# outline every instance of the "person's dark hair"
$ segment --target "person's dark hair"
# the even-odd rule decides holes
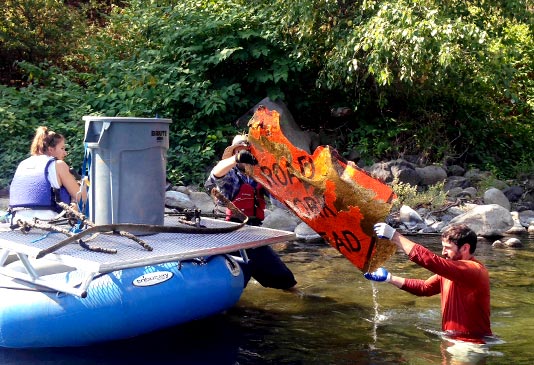
[[[466,243],[470,244],[470,253],[472,254],[475,252],[477,244],[477,237],[476,233],[472,230],[465,224],[460,224],[456,225],[453,225],[447,228],[442,234],[442,240],[454,243],[460,248],[462,246]]]
[[[30,152],[33,155],[43,155],[48,153],[48,147],[54,147],[64,138],[61,134],[49,131],[47,127],[39,126],[36,131],[34,138],[31,145]]]

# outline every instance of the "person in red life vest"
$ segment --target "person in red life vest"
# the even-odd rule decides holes
[[[208,189],[214,186],[237,207],[243,211],[249,218],[247,224],[260,226],[265,216],[266,197],[270,197],[267,191],[262,186],[247,175],[244,168],[246,164],[254,165],[258,162],[248,150],[247,135],[236,135],[233,140],[232,144],[225,149],[222,158],[212,170],[205,184]],[[245,277],[245,287],[251,277],[257,280],[262,286],[292,291],[297,283],[291,270],[287,267],[270,246],[263,246],[252,249],[247,249],[248,262],[242,264]],[[226,220],[237,221],[230,210],[226,208]]]
[[[38,127],[30,148],[31,156],[22,161],[18,166],[10,186],[10,210],[12,214],[12,222],[16,219],[31,220],[35,217],[41,219],[53,219],[62,209],[56,204],[59,200],[76,208],[76,203],[86,199],[86,190],[80,188],[80,184],[76,180],[68,165],[64,160],[67,155],[65,144],[65,139],[61,134],[53,132],[45,126]]]
[[[380,268],[372,273],[364,273],[365,278],[375,281],[383,281],[388,282],[401,289],[418,296],[431,296],[441,293],[442,329],[447,337],[452,339],[476,343],[484,343],[485,336],[492,336],[490,324],[490,284],[488,271],[482,263],[475,259],[474,254],[477,244],[477,235],[466,224],[451,225],[442,234],[442,256],[437,255],[421,245],[413,242],[399,233],[393,228],[385,223],[379,223],[374,226],[375,233],[378,237],[390,240],[409,256],[410,260],[434,273],[431,277],[425,280],[417,279],[410,279],[392,275],[385,268]]]

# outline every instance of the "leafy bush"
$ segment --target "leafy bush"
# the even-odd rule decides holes
[[[108,27],[90,41],[85,53],[88,68],[91,72],[86,80],[92,109],[103,115],[137,116],[152,117],[156,115],[172,119],[170,141],[168,177],[174,183],[202,183],[206,176],[206,168],[198,167],[213,164],[236,132],[233,122],[265,96],[273,98],[284,96],[284,90],[291,90],[288,82],[299,69],[298,63],[285,59],[283,45],[275,42],[265,35],[272,20],[239,2],[212,2],[182,1],[173,6],[131,0],[129,8],[119,9],[111,16]]]
[[[415,208],[424,207],[433,210],[443,207],[447,202],[447,195],[444,189],[444,182],[440,182],[434,185],[429,186],[429,187],[421,192],[419,186],[413,186],[408,183],[404,183],[397,180],[392,182],[392,188],[397,196],[397,200],[394,201],[393,209],[399,209],[403,204]]]
[[[458,163],[468,162],[500,167],[506,175],[509,169],[525,152],[534,153],[532,139],[534,125],[532,95],[533,78],[529,76],[534,66],[534,38],[531,25],[532,11],[526,1],[500,2],[493,1],[482,3],[456,2],[452,5],[436,1],[411,2],[407,1],[366,1],[361,4],[356,3],[329,25],[330,49],[319,83],[333,89],[342,89],[354,95],[352,109],[361,111],[357,116],[375,126],[382,124],[398,134],[380,140],[394,146],[399,153],[425,154],[433,161],[453,159]],[[382,143],[369,153],[381,155]],[[387,126],[387,120],[394,120],[395,126]]]
[[[39,0],[2,0],[2,17],[0,17],[0,80],[18,84],[24,81],[20,77],[24,73],[20,73],[15,63],[22,60],[36,64],[46,61],[59,65],[69,63],[68,51],[65,54],[65,49],[69,50],[77,47],[78,41],[83,39],[85,31],[85,25],[83,14],[78,8],[70,6],[61,1]]]
[[[20,66],[33,77],[33,83],[24,89],[16,89],[0,85],[0,128],[2,132],[0,136],[0,145],[2,149],[0,156],[0,170],[2,174],[0,178],[0,186],[8,186],[19,162],[29,154],[30,147],[36,128],[41,125],[45,125],[50,129],[65,136],[70,151],[65,161],[73,166],[80,166],[83,158],[83,143],[84,127],[81,117],[89,110],[85,103],[85,93],[79,85],[70,82],[68,78],[58,73],[57,69],[51,68],[45,71],[40,68],[25,63]],[[43,85],[41,80],[46,81]]]

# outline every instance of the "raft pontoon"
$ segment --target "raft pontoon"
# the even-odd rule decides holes
[[[0,348],[84,346],[100,342],[129,338],[215,314],[232,307],[239,299],[244,289],[243,274],[239,265],[228,253],[294,239],[294,233],[258,227],[245,226],[228,233],[206,234],[184,233],[159,233],[141,237],[153,250],[148,251],[134,241],[118,235],[98,234],[85,242],[90,245],[116,250],[115,254],[90,251],[75,243],[71,243],[38,259],[43,251],[65,239],[65,235],[33,229],[26,233],[9,230],[0,232]],[[225,227],[236,224],[215,219],[203,218],[201,223],[210,228]]]

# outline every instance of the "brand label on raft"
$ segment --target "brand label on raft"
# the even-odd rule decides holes
[[[134,286],[143,287],[155,285],[165,282],[173,277],[173,273],[166,271],[157,271],[159,272],[154,272],[143,275],[134,279],[132,283]]]

